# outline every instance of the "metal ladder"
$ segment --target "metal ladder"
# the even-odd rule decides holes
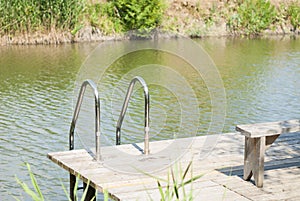
[[[93,81],[88,79],[83,82],[81,86],[79,94],[75,108],[71,124],[69,134],[69,150],[74,150],[74,135],[76,124],[79,114],[82,103],[87,86],[91,87],[93,91],[95,102],[95,134],[96,154],[95,158],[97,162],[102,160],[101,154],[100,143],[100,100],[98,91],[97,86]],[[134,86],[137,81],[142,85],[144,91],[145,101],[145,127],[144,132],[145,130],[144,143],[144,154],[147,155],[150,153],[149,148],[149,94],[147,85],[143,78],[137,76],[132,79],[130,83],[120,115],[117,123],[116,130],[116,144],[119,145],[121,144],[121,128],[123,120],[125,116],[129,101],[133,91]],[[76,176],[71,174],[70,174],[70,196],[71,200],[75,200],[74,190],[76,181]],[[90,200],[96,192],[94,188],[90,186],[88,187],[84,182],[84,189],[89,187],[87,195],[86,200]]]
[[[100,161],[101,159],[100,146],[100,102],[99,95],[96,84],[91,80],[85,80],[81,86],[76,106],[74,112],[69,133],[69,150],[73,150],[74,148],[74,133],[81,106],[85,92],[87,86],[89,85],[92,89],[94,94],[95,102],[95,129],[96,149],[96,158],[95,156],[96,161]]]
[[[144,93],[145,104],[144,113],[144,154],[147,155],[150,153],[149,146],[149,109],[150,105],[149,104],[150,100],[148,88],[146,83],[142,77],[137,76],[132,79],[132,80],[129,85],[125,99],[122,108],[117,124],[116,129],[116,145],[120,145],[121,143],[121,127],[128,107],[129,101],[131,96],[136,82],[138,82],[142,85]]]
[[[76,124],[79,114],[86,88],[89,85],[92,89],[94,94],[95,102],[95,128],[96,150],[96,161],[101,161],[100,138],[100,102],[99,95],[96,84],[92,80],[85,80],[81,86],[76,106],[74,112],[73,117],[70,128],[69,135],[69,150],[74,150],[74,135]],[[116,129],[116,145],[121,145],[121,129],[124,118],[128,107],[129,101],[133,91],[136,82],[138,82],[142,85],[144,93],[145,104],[144,113],[144,154],[148,155],[150,153],[149,146],[149,122],[150,98],[148,88],[146,83],[143,78],[137,76],[132,79],[128,88],[127,92],[122,108],[117,124]]]
[[[96,161],[100,161],[101,159],[100,146],[100,102],[99,95],[96,84],[91,80],[85,80],[81,86],[78,98],[74,112],[70,128],[69,135],[69,150],[73,150],[74,148],[74,135],[76,124],[79,114],[81,106],[86,89],[87,85],[91,87],[93,91],[95,100],[95,128],[96,150],[96,158],[95,156]],[[70,197],[72,201],[76,200],[75,199],[75,196],[74,191],[76,183],[76,176],[71,174],[70,175]],[[96,192],[96,191],[93,187],[89,186],[85,183],[83,189],[88,188],[88,190],[87,195],[85,200],[89,200],[92,199]],[[77,188],[80,189],[82,188]]]

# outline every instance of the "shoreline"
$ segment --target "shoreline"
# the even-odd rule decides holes
[[[55,45],[69,43],[95,42],[108,41],[127,40],[131,38],[124,34],[114,35],[105,36],[100,33],[93,33],[88,26],[87,28],[82,28],[82,31],[74,36],[68,31],[62,32],[56,33],[58,32],[40,33],[26,34],[10,37],[12,36],[0,36],[0,46],[19,45]],[[282,32],[267,30],[262,33],[263,34],[245,36],[243,35],[235,35],[226,31],[227,30],[212,28],[214,29],[208,30],[206,34],[198,35],[189,35],[173,32],[175,33],[170,32],[166,34],[158,34],[163,38],[182,37],[186,37],[194,39],[211,38],[218,38],[222,37],[229,38],[252,38],[275,37],[285,37],[289,36],[292,37],[296,37],[300,36],[300,33],[287,32],[283,31]],[[154,37],[152,34],[152,38]]]
[[[238,3],[235,2],[229,3],[225,1],[206,0],[202,2],[195,0],[166,0],[167,8],[164,13],[164,18],[160,26],[156,30],[167,34],[161,34],[165,37],[171,37],[177,35],[192,38],[225,37],[250,37],[248,38],[259,37],[286,36],[299,36],[300,34],[299,26],[294,29],[289,20],[289,18],[280,18],[281,21],[274,22],[266,28],[259,30],[259,32],[255,34],[247,33],[244,27],[236,26],[236,24],[230,24],[229,20],[236,11],[231,11],[237,9]],[[87,23],[74,34],[71,30],[38,31],[31,33],[24,33],[12,35],[4,35],[0,36],[0,46],[15,45],[41,45],[86,42],[93,42],[113,40],[123,40],[128,38],[125,33],[113,34],[104,34],[104,30],[99,30],[102,28],[93,27]],[[287,5],[294,1],[282,0],[272,0],[271,4],[279,8],[280,3]]]

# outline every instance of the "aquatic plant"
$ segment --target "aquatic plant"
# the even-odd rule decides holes
[[[183,172],[182,166],[175,165],[175,169],[171,168],[169,173],[166,179],[159,178],[153,175],[143,172],[145,174],[157,180],[157,188],[159,192],[161,197],[161,201],[182,200],[193,200],[192,183],[197,180],[201,178],[203,174],[195,176],[192,175],[192,162],[191,160]],[[43,201],[45,200],[35,177],[32,171],[29,163],[24,163],[27,167],[31,181],[34,190],[30,189],[28,185],[16,177],[16,182],[21,186],[25,193],[29,195],[34,201]],[[76,180],[74,190],[75,200],[78,201],[78,193],[79,175]],[[64,185],[62,183],[62,188],[65,193],[67,200],[72,201]],[[88,188],[85,189],[81,197],[80,201],[84,201],[87,195]],[[107,190],[104,190],[104,201],[109,201],[109,195]],[[187,194],[186,186],[190,184],[191,186]],[[90,200],[92,201],[95,200],[97,194],[97,190],[94,197]],[[14,197],[16,200],[21,201],[18,197]],[[88,181],[86,186],[89,186],[90,181]],[[190,171],[190,176],[188,179],[188,174]],[[166,183],[165,187],[161,184]],[[151,196],[149,200],[152,200]]]
[[[160,200],[162,201],[183,200],[194,200],[193,190],[192,186],[193,182],[199,179],[204,175],[202,174],[194,176],[193,177],[192,166],[192,162],[191,160],[183,172],[181,165],[176,164],[174,170],[172,167],[170,170],[169,174],[167,175],[167,179],[160,178],[150,174],[146,173],[143,174],[145,174],[157,180],[157,186],[160,196]],[[186,187],[190,184],[191,185],[190,189],[187,191]],[[188,173],[190,170],[190,176],[188,179]],[[150,196],[150,200],[153,200]]]
[[[36,179],[32,171],[29,163],[25,163],[25,164],[27,167],[31,181],[34,190],[30,189],[28,185],[16,177],[16,179],[17,183],[21,186],[25,193],[29,195],[34,201],[43,201],[45,200],[43,195],[38,184]],[[74,189],[75,200],[77,201],[78,199],[77,193],[78,191],[79,177],[77,177]],[[81,197],[80,201],[84,201],[87,195],[88,188],[85,188],[85,189]],[[62,187],[65,193],[68,200],[71,201],[71,199],[64,185],[62,185]],[[105,189],[104,192],[104,201],[108,201],[108,193]],[[95,193],[95,195],[91,200],[91,201],[95,200],[97,194],[97,190]],[[14,197],[16,200],[21,201],[19,198],[15,197]],[[88,181],[87,184],[88,187],[90,182],[90,181]]]
[[[44,201],[44,197],[41,191],[34,175],[31,170],[31,168],[29,164],[27,163],[24,164],[26,165],[30,176],[31,182],[33,186],[35,191],[31,190],[26,183],[23,182],[16,177],[17,182],[30,197],[35,201]],[[16,200],[20,200],[21,199],[15,198]]]

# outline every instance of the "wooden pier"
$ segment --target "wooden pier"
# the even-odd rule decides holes
[[[49,153],[47,157],[73,175],[78,176],[85,182],[89,180],[91,186],[102,193],[104,189],[108,191],[112,199],[117,200],[160,200],[160,195],[155,177],[167,179],[171,167],[175,169],[179,167],[183,169],[192,161],[191,172],[193,176],[199,175],[203,175],[201,178],[184,187],[193,194],[195,200],[256,200],[260,201],[265,200],[300,200],[300,141],[299,134],[292,133],[280,136],[266,152],[265,161],[264,184],[263,188],[257,188],[252,181],[243,181],[244,143],[244,136],[239,133],[218,134],[212,139],[218,141],[212,144],[213,148],[206,157],[202,158],[203,148],[209,141],[206,136],[202,136],[191,138],[150,142],[150,156],[143,156],[139,148],[142,144],[133,145],[131,144],[101,148],[101,152],[104,162],[102,163],[96,162],[90,154],[85,150],[76,150],[61,152]],[[144,173],[138,167],[134,173],[134,168],[127,170],[128,162],[121,153],[126,153],[132,155],[132,160],[137,162],[138,165],[148,161],[152,165],[148,165]],[[176,161],[170,156],[178,151],[184,154]],[[120,162],[119,164],[107,165],[104,160],[114,159]],[[160,184],[166,188],[167,183],[163,182]],[[145,173],[151,170],[155,170],[146,175]],[[173,146],[171,150],[169,146]]]

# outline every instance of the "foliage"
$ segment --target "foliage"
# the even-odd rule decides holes
[[[156,177],[152,175],[146,174],[149,176],[156,179],[157,181],[158,189],[161,197],[161,201],[183,200],[194,200],[193,195],[192,186],[188,194],[187,191],[186,186],[190,184],[191,185],[192,185],[194,181],[200,179],[203,175],[192,176],[192,172],[190,172],[191,176],[189,179],[187,177],[188,173],[191,168],[192,164],[192,160],[188,165],[184,171],[182,169],[180,165],[180,167],[176,166],[175,171],[171,168],[170,172],[167,177],[167,179],[164,179]],[[162,184],[163,182],[167,184],[165,186],[164,188]]]
[[[78,200],[78,198],[77,194],[78,188],[79,179],[77,176],[74,189],[73,193],[75,198],[73,199],[76,201]],[[83,193],[80,201],[84,201],[87,195],[88,188],[85,188],[84,192]],[[64,189],[65,194],[68,199],[68,201],[72,201],[72,200],[67,191],[65,187],[63,186],[65,185],[62,185],[63,191]],[[94,201],[96,197],[97,192],[96,190],[95,195],[90,201]],[[87,183],[87,186],[89,186],[90,182],[89,180]],[[105,201],[107,201],[106,199]]]
[[[201,1],[197,0],[195,4],[188,4],[182,9],[188,11],[192,19],[188,17],[181,21],[182,15],[169,15],[169,11],[165,13],[167,0],[107,0],[103,1],[81,0],[0,0],[0,35],[7,35],[12,36],[18,34],[44,33],[64,31],[69,31],[73,36],[81,29],[86,26],[91,26],[93,31],[107,35],[136,30],[135,34],[142,36],[149,33],[156,28],[161,26],[163,21],[163,30],[168,31],[184,32],[193,36],[198,36],[203,34],[206,30],[198,22],[203,21],[207,27],[226,21],[227,27],[232,33],[237,34],[256,35],[267,29],[291,24],[292,31],[296,32],[300,25],[300,9],[299,0],[294,0],[282,5],[277,8],[269,2],[271,0],[249,0],[221,1],[225,4],[219,3],[214,4],[206,10],[201,8]],[[171,7],[174,13],[181,12],[180,7],[179,10]]]
[[[289,17],[291,25],[293,26],[293,30],[295,33],[296,29],[300,26],[300,6],[295,3],[297,2],[294,2],[288,6],[287,13]]]
[[[167,179],[162,179],[154,176],[147,173],[143,173],[157,180],[158,189],[161,197],[161,201],[181,200],[193,200],[193,193],[192,189],[187,193],[186,189],[186,185],[192,185],[194,181],[199,179],[204,175],[193,176],[191,170],[192,164],[192,160],[188,165],[184,171],[182,170],[181,166],[176,166],[174,171],[171,167],[170,175],[169,173]],[[35,177],[28,162],[24,164],[28,167],[27,168],[30,176],[31,182],[34,188],[34,191],[29,188],[27,184],[21,181],[16,177],[17,183],[20,184],[26,194],[27,194],[35,201],[43,201],[45,200]],[[77,177],[74,190],[75,200],[78,201],[77,190],[78,192],[79,177]],[[85,188],[80,201],[84,201],[87,194],[88,188]],[[109,195],[107,190],[104,190],[104,201],[109,201]],[[68,200],[71,201],[71,199],[64,185],[62,187]],[[97,193],[97,191],[95,195],[91,201],[95,200]],[[166,183],[165,189],[162,184],[163,182]],[[86,186],[89,186],[90,181],[88,181]],[[187,177],[190,170],[190,178]],[[16,200],[20,201],[21,200],[15,197]]]
[[[36,180],[34,175],[31,170],[30,166],[27,162],[26,165],[30,176],[31,182],[33,186],[35,191],[31,190],[26,183],[25,183],[21,181],[16,177],[17,183],[20,184],[24,191],[35,201],[44,201],[44,198],[42,193]],[[16,198],[16,200],[20,200],[18,199]]]
[[[43,201],[45,200],[43,195],[38,184],[34,175],[32,171],[29,163],[25,163],[25,166],[26,164],[30,176],[31,182],[34,188],[34,191],[29,188],[27,184],[23,182],[19,179],[16,176],[17,183],[23,188],[24,192],[30,196],[34,201]],[[78,189],[79,178],[77,178],[76,181],[74,190],[75,200],[77,201],[78,199],[77,193]],[[83,201],[84,201],[87,194],[87,192],[88,188],[85,188],[85,189],[80,200]],[[62,185],[62,187],[65,193],[68,200],[71,201],[71,199],[64,185]],[[108,201],[108,193],[105,189],[104,192],[104,201]],[[95,195],[91,201],[93,201],[96,197],[96,195]],[[90,181],[88,181],[87,184],[88,187],[90,182]],[[16,200],[20,201],[21,200],[15,197]]]
[[[160,25],[165,7],[164,0],[116,0],[94,3],[83,0],[11,0],[9,1],[0,1],[0,34],[31,33],[37,31],[69,30],[73,35],[85,25],[90,25],[94,28],[99,29],[105,34],[118,33],[125,31],[136,29],[136,30],[145,31],[151,30]]]
[[[118,18],[121,22],[124,28],[124,31],[137,30],[143,32],[147,31],[147,32],[152,30],[160,25],[162,20],[165,7],[163,0],[112,0],[115,10],[114,16]]]
[[[57,0],[53,1],[45,0],[11,0],[7,1],[0,1],[0,22],[1,32],[7,34],[12,34],[18,32],[31,32],[36,31],[42,29],[46,30],[57,29],[72,29],[76,26],[83,11],[85,7],[84,0]]]
[[[242,1],[240,2],[238,7],[235,12],[233,12],[231,16],[227,19],[227,23],[229,27],[232,31],[234,31],[238,30],[243,32],[246,34],[258,34],[262,31],[270,27],[271,24],[275,22],[277,13],[274,5],[271,4],[270,1],[260,0],[245,0],[247,1]]]
[[[217,7],[214,3],[210,9],[209,7],[209,13],[207,14],[202,14],[204,15],[203,19],[206,25],[209,26],[210,26],[215,23],[216,20],[219,14],[220,10],[219,11]]]
[[[113,3],[111,2],[106,2],[104,3],[99,3],[91,4],[87,6],[87,17],[86,17],[89,22],[90,25],[95,28],[99,28],[104,34],[119,33],[123,30],[122,23],[121,25],[121,20],[117,17],[115,15],[115,8]]]

